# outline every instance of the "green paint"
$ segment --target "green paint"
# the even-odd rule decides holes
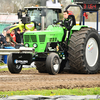
[[[54,26],[50,25],[45,31],[36,31],[28,32],[24,33],[24,46],[27,42],[29,45],[29,47],[33,47],[33,44],[37,43],[36,44],[38,45],[36,49],[35,47],[35,52],[39,52],[37,53],[42,52],[44,52],[46,48],[47,43],[51,43],[59,41],[60,43],[62,40],[62,38],[64,34],[63,28],[58,26]],[[42,39],[43,36],[43,41]]]
[[[72,0],[71,0],[71,2],[75,2]]]
[[[37,48],[35,48],[35,52],[40,53],[41,52],[45,52],[47,44],[47,43],[51,43],[59,41],[60,42],[62,42],[62,39],[64,35],[64,31],[62,27],[58,25],[52,25],[48,26],[48,28],[44,31],[32,31],[24,33],[24,45],[28,43],[29,45],[29,47],[33,47],[34,44],[37,44]],[[78,26],[73,26],[73,27],[70,31],[70,37],[71,39],[71,35],[73,34],[73,31],[79,31],[82,27],[86,27],[88,26],[80,25]],[[66,34],[66,36],[65,40],[67,40],[67,35],[69,34]]]
[[[77,25],[73,26],[74,27],[70,30],[75,31],[75,30],[78,31],[82,28],[84,27],[88,27],[89,26],[81,25]]]

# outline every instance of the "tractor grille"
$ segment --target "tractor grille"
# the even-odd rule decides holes
[[[27,35],[25,35],[25,42],[29,42],[29,36]]]
[[[32,42],[37,42],[36,35],[31,35],[31,38]]]
[[[25,35],[25,42],[37,42],[36,35]]]
[[[45,36],[47,35],[39,35],[39,41],[41,42],[45,42]]]

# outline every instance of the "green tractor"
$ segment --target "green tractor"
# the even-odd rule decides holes
[[[97,73],[100,69],[99,64],[100,66],[100,38],[97,30],[94,29],[84,25],[81,25],[82,18],[83,12],[83,7],[80,5],[69,5],[66,9],[66,11],[69,7],[74,6],[76,7],[77,6],[79,7],[81,11],[80,16],[80,20],[79,25],[74,25],[70,31],[69,37],[67,33],[67,39],[64,43],[62,40],[64,35],[64,31],[61,25],[57,24],[49,25],[45,31],[29,31],[24,33],[24,43],[26,51],[26,52],[13,53],[8,56],[8,60],[7,62],[8,68],[11,73],[20,73],[22,69],[22,65],[30,65],[34,60],[36,67],[36,69],[41,73],[48,73],[54,75],[55,75],[61,72],[65,67],[74,73],[79,73],[92,74]],[[33,48],[32,51],[33,52],[28,52],[27,48]]]

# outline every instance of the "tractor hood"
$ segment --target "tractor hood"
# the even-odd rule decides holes
[[[51,25],[44,31],[29,31],[24,33],[24,45],[28,47],[34,47],[36,52],[44,52],[48,43],[54,43],[57,42],[55,43],[60,42],[62,41],[62,39],[64,33],[63,28],[58,25],[55,26]]]

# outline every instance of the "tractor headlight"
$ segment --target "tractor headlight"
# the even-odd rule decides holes
[[[27,43],[26,42],[25,47],[29,47],[29,44]]]
[[[35,43],[33,45],[34,48],[37,48],[38,45]]]

